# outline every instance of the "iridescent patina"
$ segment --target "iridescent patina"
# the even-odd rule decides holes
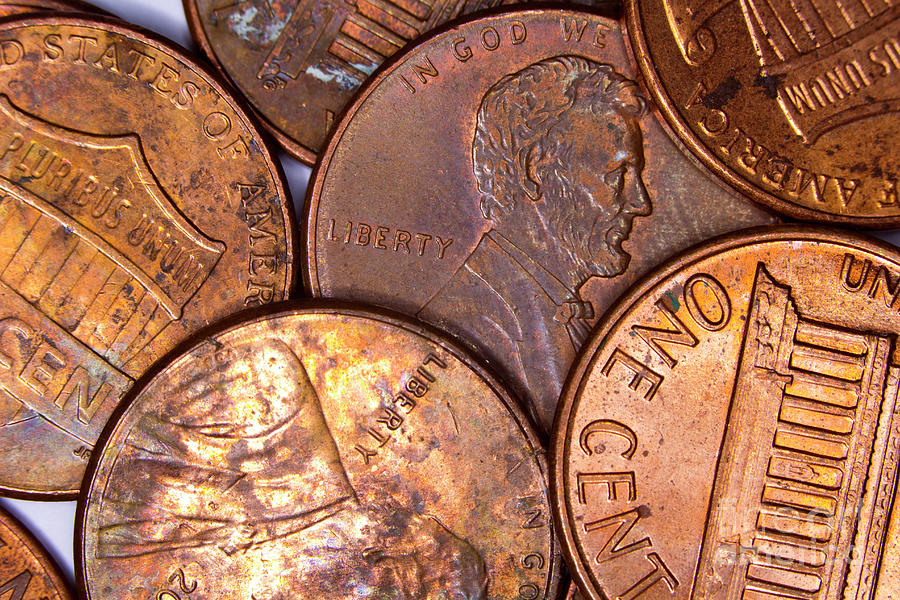
[[[496,600],[514,598],[556,599],[560,565],[549,513],[543,450],[532,428],[507,392],[480,366],[438,333],[407,319],[348,306],[322,303],[283,308],[213,329],[134,388],[117,420],[108,429],[85,482],[79,510],[78,573],[88,599],[120,600],[173,595],[194,600],[303,597],[342,599]]]
[[[60,498],[75,496],[93,443],[121,397],[148,366],[197,329],[243,308],[286,298],[294,283],[295,230],[281,171],[246,113],[217,79],[171,44],[113,21],[54,15],[5,22],[0,27],[4,65],[0,72],[0,307],[0,390],[0,491]]]

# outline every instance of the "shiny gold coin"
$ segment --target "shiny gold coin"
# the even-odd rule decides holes
[[[507,392],[483,369],[436,332],[402,318],[346,306],[304,304],[258,315],[205,333],[194,345],[136,385],[117,420],[108,427],[84,484],[77,527],[77,571],[87,598],[110,600],[146,598],[188,599],[368,598],[555,599],[560,571],[546,494],[544,454],[534,432]]]
[[[74,600],[74,596],[70,591],[59,570],[47,552],[22,524],[6,511],[0,508],[0,596],[8,600]]]
[[[195,330],[244,307],[286,298],[294,282],[292,209],[279,168],[245,112],[218,81],[171,44],[112,21],[58,16],[34,17],[0,24],[0,301],[0,491],[71,498],[79,486],[92,445],[123,394],[148,366]]]
[[[896,502],[900,440],[900,322],[897,317],[900,282],[900,255],[895,248],[863,237],[824,229],[787,227],[736,234],[707,243],[669,262],[625,295],[597,329],[567,383],[553,440],[554,508],[571,572],[588,598],[708,600],[886,600],[900,597],[900,511]]]

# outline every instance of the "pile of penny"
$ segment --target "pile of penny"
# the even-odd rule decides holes
[[[527,7],[516,2],[399,0],[183,0],[190,31],[204,57],[85,3],[72,0],[12,0],[0,8],[0,496],[44,501],[76,499],[74,592],[39,542],[11,515],[0,509],[0,600],[350,600],[895,600],[900,597],[900,250],[853,229],[899,227],[900,7],[882,0],[635,0]],[[302,209],[295,214],[278,150],[313,167]]]

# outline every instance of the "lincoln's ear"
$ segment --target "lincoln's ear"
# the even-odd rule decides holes
[[[520,159],[519,170],[519,183],[526,194],[532,201],[536,201],[540,199],[542,195],[540,178],[537,172],[541,161],[539,155],[539,151],[535,145],[527,150]]]

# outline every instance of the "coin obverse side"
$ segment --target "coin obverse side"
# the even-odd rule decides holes
[[[29,18],[0,25],[0,247],[0,463],[0,487],[5,493],[71,497],[77,492],[92,445],[121,396],[148,366],[195,330],[247,306],[285,299],[294,282],[294,237],[292,209],[279,168],[243,110],[215,79],[168,43],[110,21],[55,16]]]
[[[11,600],[74,600],[74,596],[70,591],[58,568],[49,554],[21,523],[0,507],[0,594]]]
[[[597,328],[566,385],[552,444],[553,502],[567,562],[585,594],[591,598],[715,600],[884,600],[897,597],[900,578],[900,515],[894,506],[900,443],[897,293],[900,282],[900,256],[895,248],[867,238],[825,229],[785,227],[726,236],[693,250],[668,263],[627,294]]]
[[[185,11],[194,40],[247,97],[267,128],[289,153],[310,165],[314,163],[335,120],[356,91],[381,63],[416,38],[445,22],[468,13],[503,4],[516,4],[518,0],[441,0],[430,2],[415,0],[361,0],[350,3],[333,0],[246,0],[241,2],[214,0],[184,0]],[[589,4],[612,15],[619,10],[616,0],[572,0],[576,3]]]
[[[724,188],[689,162],[661,129],[634,80],[618,23],[600,16],[564,9],[542,9],[483,16],[432,36],[399,57],[363,90],[338,126],[312,180],[307,201],[305,274],[313,295],[359,300],[404,311],[459,336],[491,362],[545,431],[549,432],[565,375],[596,318],[640,275],[684,247],[724,232],[773,221],[772,217]]]
[[[355,308],[306,305],[250,319],[210,334],[132,391],[124,411],[107,432],[85,484],[79,509],[78,572],[89,598],[118,600],[177,595],[191,600],[302,597],[329,599],[374,598],[555,599],[560,565],[552,530],[545,480],[545,458],[540,442],[510,396],[486,372],[439,335],[412,321]]]
[[[900,5],[880,1],[804,0],[771,3],[764,0],[723,0],[712,2],[693,0],[628,0],[626,5],[629,34],[638,64],[663,115],[686,146],[716,174],[754,200],[795,218],[870,227],[898,227],[900,222],[897,182],[900,175],[900,146],[897,142],[900,94]]]

